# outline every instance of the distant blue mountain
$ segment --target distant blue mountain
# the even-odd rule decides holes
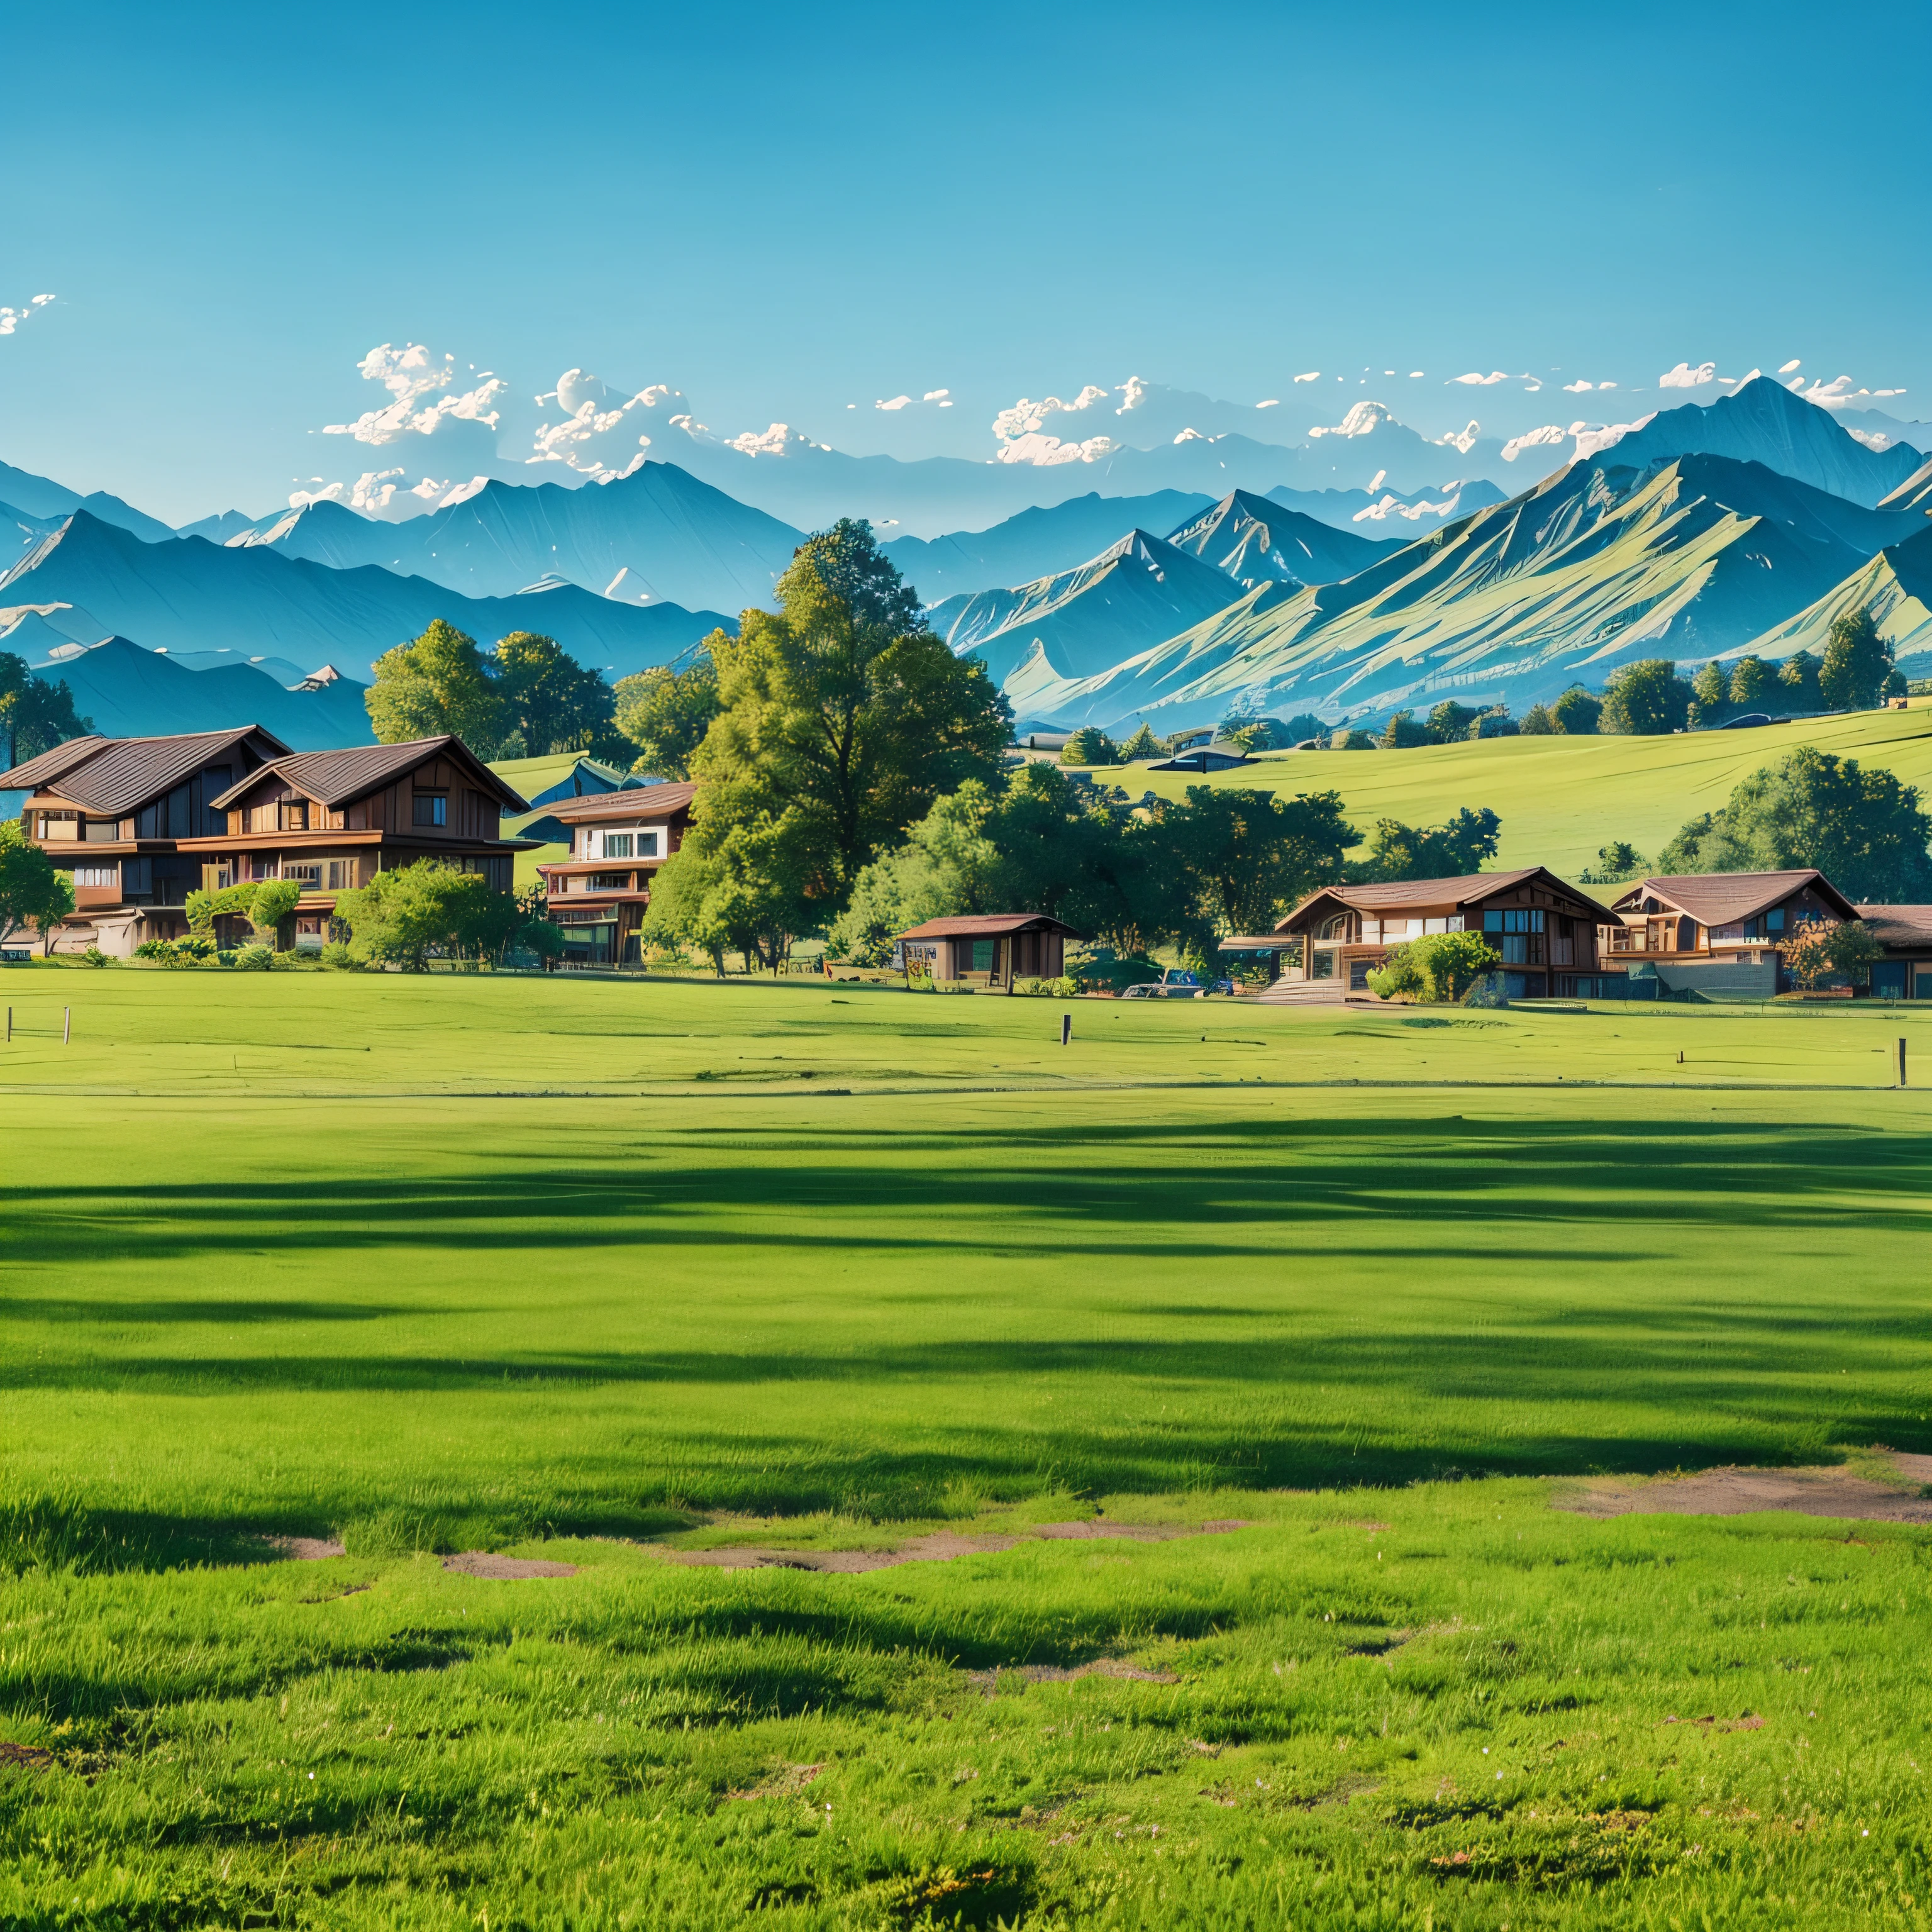
[[[718,611],[690,610],[668,602],[639,608],[561,583],[512,597],[469,598],[424,580],[374,567],[336,570],[263,548],[230,548],[193,537],[149,544],[83,511],[75,513],[0,578],[0,606],[79,605],[114,633],[154,650],[234,652],[245,658],[274,655],[311,668],[327,662],[354,676],[368,676],[374,658],[443,617],[488,646],[513,630],[549,634],[580,662],[614,679],[670,660],[713,628],[733,622]]]
[[[104,491],[82,495],[49,479],[0,462],[0,502],[32,518],[64,518],[81,508],[104,522],[112,523],[150,543],[171,540],[177,533],[170,527]]]

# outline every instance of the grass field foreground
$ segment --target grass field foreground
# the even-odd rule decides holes
[[[0,1526],[0,1926],[994,1926],[1923,1924],[1928,1532],[1905,1523],[1576,1514],[1596,1484],[1714,1464],[1840,1462],[1895,1483],[1874,1449],[1932,1452],[1924,1283],[1927,1098],[1886,1084],[1910,1010],[1768,1013],[1718,1008],[1444,1016],[1081,1001],[1064,1052],[1055,1002],[772,986],[48,970],[7,976],[17,1028],[0,1073],[20,1132],[0,1228],[4,1443]],[[968,1553],[856,1574],[686,1567],[720,1546],[877,1553],[938,1533]],[[559,1561],[575,1574],[498,1580],[442,1567],[464,1548]],[[340,1537],[345,1556],[267,1562],[270,1536]]]

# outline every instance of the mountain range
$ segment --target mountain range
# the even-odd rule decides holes
[[[550,482],[532,486],[490,482],[428,514],[401,524],[374,521],[334,501],[320,500],[258,522],[221,540],[228,548],[266,548],[338,570],[371,565],[428,580],[474,598],[514,596],[546,578],[560,578],[604,598],[638,607],[664,603],[733,610],[772,604],[772,587],[806,533],[730,497],[671,464],[648,462],[627,476],[572,490]]]
[[[512,597],[469,598],[424,579],[373,566],[337,568],[260,547],[236,548],[189,537],[149,544],[85,511],[76,511],[0,578],[0,610],[29,605],[79,605],[116,634],[154,650],[231,650],[248,656],[273,653],[312,668],[327,662],[354,676],[366,676],[375,657],[443,617],[488,646],[513,630],[538,631],[554,637],[580,662],[614,678],[669,661],[712,629],[734,621],[714,610],[691,611],[669,602],[638,608],[555,580]]]
[[[1700,454],[1640,470],[1621,464],[1617,448],[1397,550],[1342,580],[1285,593],[1279,580],[1246,590],[1166,639],[1145,643],[1146,626],[1122,629],[1115,662],[1096,671],[1093,618],[1078,608],[1084,574],[1074,573],[1050,600],[1016,594],[1004,623],[987,635],[958,635],[957,647],[978,650],[1028,718],[1126,727],[1144,717],[1163,730],[1212,722],[1230,709],[1317,710],[1334,717],[1453,696],[1528,704],[1580,679],[1598,685],[1618,664],[1645,655],[1692,659],[1738,652],[1863,568],[1888,536],[1900,539],[1924,524],[1914,512],[1870,512],[1756,464]],[[1058,640],[1077,626],[1087,644],[1077,660]],[[1054,620],[1051,627],[1032,621],[1036,603]]]
[[[1406,546],[1402,538],[1378,540],[1334,529],[1276,500],[1238,490],[1171,532],[1168,541],[1247,586],[1270,579],[1297,586],[1335,581],[1366,568],[1379,558]]]

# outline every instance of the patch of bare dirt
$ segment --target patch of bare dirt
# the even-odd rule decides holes
[[[1554,1501],[1553,1506],[1604,1519],[1636,1513],[1720,1516],[1774,1511],[1852,1520],[1932,1522],[1932,1498],[1835,1468],[1774,1469],[1726,1467],[1684,1477],[1640,1481],[1621,1478],[1598,1478]],[[1901,1475],[1916,1484],[1932,1484],[1932,1457],[1899,1454],[1889,1459]]]
[[[1175,1672],[1147,1670],[1116,1658],[1100,1658],[1071,1667],[1042,1665],[1010,1666],[964,1673],[968,1683],[988,1696],[994,1694],[1002,1676],[1019,1678],[1028,1683],[1067,1682],[1094,1676],[1122,1680],[1172,1684],[1180,1681]]]
[[[794,1796],[812,1784],[826,1768],[824,1762],[806,1765],[779,1766],[756,1788],[735,1789],[727,1792],[721,1802],[728,1803]]]
[[[1683,1719],[1675,1714],[1668,1715],[1662,1722],[1666,1726],[1684,1724],[1707,1731],[1747,1731],[1763,1729],[1766,1720],[1761,1715],[1747,1713],[1732,1720],[1720,1720],[1713,1714],[1693,1719]]]
[[[346,1555],[344,1544],[336,1539],[304,1537],[277,1536],[264,1539],[268,1547],[281,1559],[304,1562],[320,1561]]]
[[[52,1768],[55,1761],[52,1752],[43,1748],[26,1745],[9,1741],[0,1741],[0,1767],[16,1767],[39,1772]]]
[[[1097,1521],[1046,1524],[1010,1534],[968,1534],[946,1530],[923,1534],[892,1549],[832,1551],[780,1548],[748,1544],[686,1550],[655,1544],[642,1546],[669,1560],[686,1566],[743,1569],[781,1568],[825,1574],[862,1574],[915,1562],[949,1561],[967,1556],[1007,1551],[1028,1537],[1046,1540],[1123,1540],[1150,1544],[1201,1534],[1226,1534],[1250,1526],[1244,1521],[1226,1520],[1195,1525],[1136,1526]]]
[[[536,1559],[519,1559],[482,1551],[467,1551],[445,1557],[442,1568],[448,1571],[483,1579],[507,1580],[535,1577],[566,1577],[578,1574],[577,1565]]]

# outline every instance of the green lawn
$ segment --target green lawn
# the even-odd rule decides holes
[[[0,1927],[242,1925],[1910,1925],[1926,1922],[1927,1530],[1791,1516],[1595,1518],[1557,1508],[1590,1475],[1932,1451],[1925,1280],[1928,1095],[1890,1085],[1898,1036],[1931,1070],[1932,1028],[1912,1009],[1306,1014],[1220,1003],[1062,1003],[775,986],[35,969],[0,976],[15,1022],[0,1072],[14,1140],[1,1222],[0,1739],[54,1754],[50,1768],[0,1767]],[[682,1568],[664,1546],[884,1550],[934,1528],[1004,1534],[1096,1516],[1101,1525],[1249,1525],[1205,1538],[1047,1541],[855,1575]],[[564,1559],[576,1576],[499,1582],[445,1571],[435,1552],[475,1547]],[[317,1564],[262,1561],[267,1535],[341,1536],[349,1554]],[[1028,1682],[1097,1660],[1142,1673]]]
[[[1651,861],[1688,818],[1722,807],[1739,779],[1803,744],[1894,771],[1902,782],[1932,796],[1932,704],[1917,700],[1908,712],[1874,712],[1736,732],[1704,732],[1660,737],[1517,737],[1396,752],[1282,753],[1204,780],[1197,775],[1149,772],[1141,765],[1094,773],[1097,781],[1123,784],[1136,800],[1147,790],[1178,800],[1189,784],[1262,786],[1288,792],[1340,791],[1351,822],[1365,835],[1382,817],[1414,824],[1439,824],[1462,807],[1494,808],[1503,822],[1498,866],[1540,863],[1568,878],[1592,865],[1600,848],[1616,839],[1628,839]]]

